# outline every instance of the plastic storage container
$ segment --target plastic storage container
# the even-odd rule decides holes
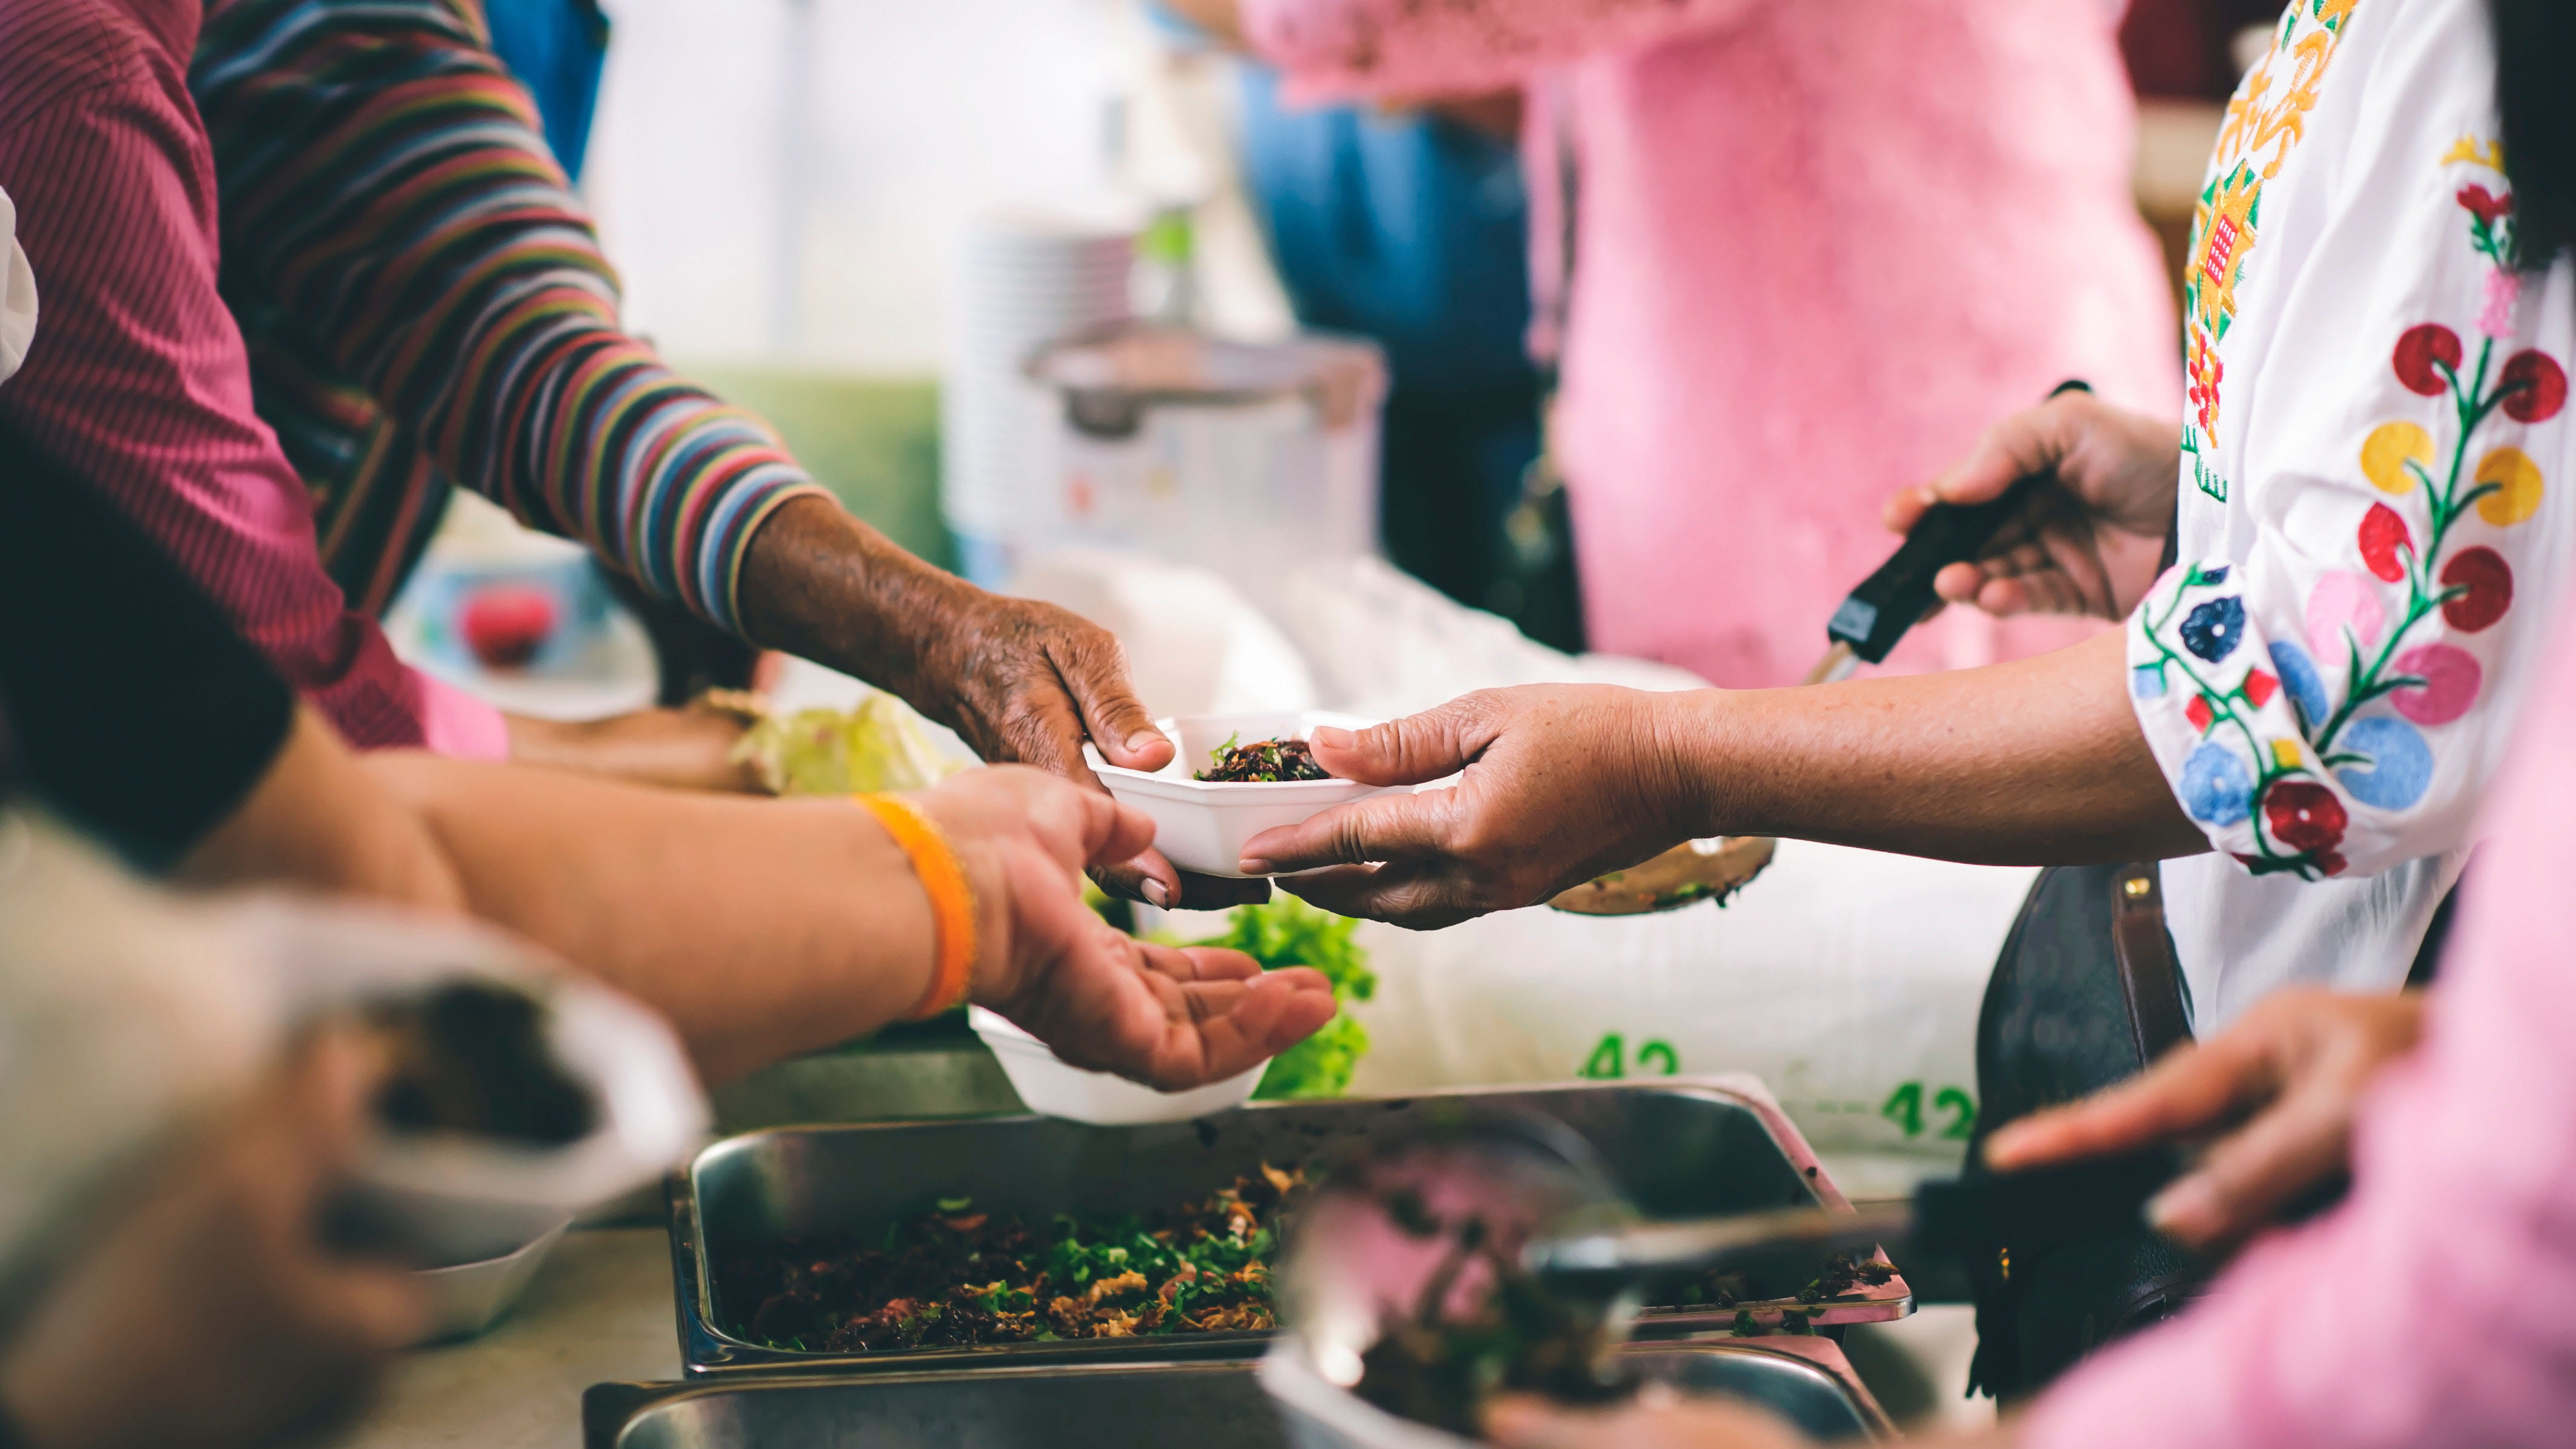
[[[1274,614],[1289,573],[1318,561],[1374,554],[1378,546],[1378,457],[1387,372],[1381,351],[1365,339],[1309,334],[1272,344],[1237,344],[1174,328],[1122,324],[1079,335],[1040,351],[1027,367],[1045,412],[1034,432],[1032,465],[1046,495],[1023,523],[1022,545],[1030,551],[1066,544],[1118,547],[1215,569]]]

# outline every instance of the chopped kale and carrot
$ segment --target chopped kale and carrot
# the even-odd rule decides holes
[[[844,1234],[783,1240],[729,1279],[748,1287],[756,1304],[742,1328],[745,1337],[780,1349],[848,1354],[982,1344],[1259,1330],[1276,1326],[1268,1264],[1283,1207],[1303,1184],[1303,1176],[1264,1165],[1262,1171],[1175,1213],[1084,1221],[1061,1215],[1041,1226],[977,1210],[967,1199],[951,1199],[863,1244]]]
[[[1295,738],[1270,739],[1247,744],[1238,744],[1239,736],[1233,736],[1211,753],[1212,768],[1196,771],[1195,778],[1201,782],[1266,783],[1327,780],[1333,778],[1313,758],[1308,741]]]

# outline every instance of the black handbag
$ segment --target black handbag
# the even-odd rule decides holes
[[[2130,1077],[2191,1036],[2188,996],[2164,919],[2159,871],[2151,862],[2047,869],[2038,878],[2003,948],[1982,1004],[1976,1036],[1980,1113],[1968,1160],[1980,1162],[1985,1136],[2010,1121],[2090,1094]],[[1969,1385],[2007,1401],[2035,1392],[2094,1349],[2174,1313],[2206,1279],[2204,1263],[2168,1240],[2142,1227],[2113,1233],[2036,1233],[2006,1244],[1992,1260],[1968,1264],[1980,1336]]]
[[[2134,1075],[2191,1036],[2191,1002],[2165,922],[2159,868],[2148,862],[2114,866],[2054,867],[2041,872],[2003,948],[1983,1001],[1976,1035],[1980,1114],[1968,1151],[1969,1164],[1981,1162],[1985,1137],[2011,1120],[2093,1093]],[[1979,1337],[1969,1385],[2007,1402],[2037,1392],[2089,1352],[2177,1312],[2206,1285],[2210,1264],[2143,1226],[2129,1231],[2034,1234],[2006,1244],[1992,1260],[1968,1264]],[[2406,977],[2409,988],[2428,986],[2436,977],[2460,894],[2456,885],[2437,906]],[[2330,1184],[2291,1210],[2294,1217],[2326,1205],[2341,1189]]]

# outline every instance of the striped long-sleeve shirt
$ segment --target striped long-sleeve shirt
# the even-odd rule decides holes
[[[545,141],[529,94],[500,67],[475,0],[212,0],[188,79],[213,143],[221,200],[223,291],[249,342],[260,413],[275,429],[314,498],[321,554],[354,605],[380,611],[424,545],[452,479],[491,496],[525,522],[576,539],[650,590],[731,629],[740,563],[755,528],[782,500],[814,487],[762,422],[680,379],[619,325],[617,282]]]

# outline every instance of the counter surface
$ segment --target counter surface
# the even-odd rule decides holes
[[[579,1230],[568,1234],[540,1270],[519,1306],[495,1328],[475,1340],[409,1353],[396,1361],[365,1413],[321,1442],[333,1449],[565,1449],[580,1442],[580,1398],[585,1388],[602,1380],[668,1380],[680,1377],[668,1236],[662,1226]]]

